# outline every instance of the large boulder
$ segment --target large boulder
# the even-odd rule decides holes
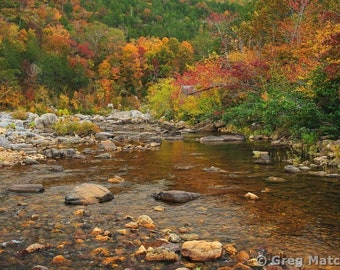
[[[111,201],[114,197],[112,192],[106,188],[100,185],[88,183],[83,183],[73,188],[71,192],[66,196],[65,197],[65,204],[74,205],[86,205],[90,204],[101,203],[109,201]]]
[[[203,262],[213,260],[218,258],[222,256],[222,245],[220,242],[216,241],[210,242],[202,240],[196,240],[192,241],[187,241],[183,243],[181,250],[181,254],[185,257],[189,258],[190,260],[195,261]]]
[[[44,114],[39,117],[35,118],[34,123],[35,127],[41,129],[48,127],[49,127],[54,124],[57,120],[58,118],[55,114],[51,113],[48,113]]]
[[[151,196],[155,198],[157,200],[174,203],[184,203],[195,199],[200,197],[202,195],[198,193],[196,193],[183,191],[177,190],[167,190],[169,191],[164,191],[157,193],[153,193]]]

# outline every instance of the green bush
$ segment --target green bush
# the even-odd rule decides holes
[[[80,121],[73,118],[66,118],[68,119],[63,119],[56,122],[53,126],[54,131],[59,135],[71,135],[86,136],[94,134],[100,131],[100,128],[95,124],[89,121]]]
[[[257,95],[252,95],[243,103],[231,108],[227,109],[223,116],[223,120],[227,123],[231,123],[236,126],[242,128],[246,126],[254,125],[267,132],[283,132],[298,137],[302,140],[300,129],[303,128],[310,130],[318,129],[321,125],[322,115],[317,106],[311,99],[303,95],[302,93],[291,90],[285,91],[279,90],[275,88],[268,89],[268,97],[264,99]]]
[[[165,117],[165,119],[170,120],[175,117],[175,110],[172,96],[175,91],[173,84],[173,79],[164,79],[148,88],[149,95],[148,93],[147,99],[149,106],[150,111],[151,110],[152,114],[159,118],[161,117]]]

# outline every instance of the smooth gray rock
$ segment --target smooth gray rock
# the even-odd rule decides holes
[[[39,193],[44,191],[45,190],[43,186],[44,185],[38,184],[19,184],[15,185],[9,186],[7,190],[12,192],[23,193]]]
[[[163,191],[158,193],[154,193],[150,195],[157,200],[166,201],[164,202],[180,203],[184,203],[198,198],[202,195],[198,193],[196,193],[183,191],[177,190],[170,190],[166,191]]]
[[[300,172],[300,169],[298,167],[291,165],[286,165],[284,168],[285,171],[291,173],[296,173]]]
[[[65,149],[59,149],[54,148],[50,149],[46,149],[44,152],[45,156],[49,158],[73,158],[76,154],[76,153],[75,149],[71,148]]]
[[[30,165],[39,164],[39,161],[36,160],[32,158],[27,158],[23,160],[22,163],[26,165]]]
[[[45,114],[44,114],[39,117],[35,118],[34,123],[35,127],[41,129],[48,127],[49,127],[56,122],[58,118],[55,114],[51,113],[47,113]]]
[[[3,135],[0,135],[0,147],[4,148],[5,149],[11,149],[11,144],[7,138]]]
[[[109,132],[99,132],[95,134],[95,135],[96,140],[99,140],[100,141],[114,138],[114,137],[113,133]]]

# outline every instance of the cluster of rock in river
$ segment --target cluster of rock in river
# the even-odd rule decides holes
[[[79,244],[90,241],[95,241],[103,243],[116,243],[119,238],[120,249],[116,249],[116,255],[106,246],[94,248],[88,256],[93,260],[99,261],[102,266],[115,269],[128,260],[130,260],[130,264],[143,264],[147,267],[152,263],[152,268],[142,268],[146,269],[166,269],[158,265],[166,263],[171,270],[182,270],[197,269],[201,263],[218,261],[211,269],[223,270],[238,269],[263,269],[264,264],[259,258],[259,253],[262,257],[268,255],[266,250],[256,251],[237,250],[234,243],[222,243],[216,240],[203,240],[197,233],[192,232],[193,228],[186,226],[178,228],[177,232],[166,228],[159,228],[150,216],[143,214],[137,218],[126,216],[122,218],[114,231],[108,230],[98,227],[88,228],[88,224],[82,230],[78,229],[74,236],[74,241]],[[65,204],[84,205],[102,203],[113,200],[114,196],[111,191],[100,185],[84,183],[75,187],[65,198]],[[199,198],[202,194],[176,190],[168,190],[150,195],[157,200],[172,203],[185,203]],[[17,253],[20,257],[51,249],[63,249],[67,242],[57,247],[51,244],[35,242]],[[43,192],[44,188],[37,184],[27,184],[25,185],[13,185],[8,190],[12,192]],[[55,267],[67,267],[72,265],[73,261],[62,255],[54,255],[49,264]],[[92,214],[85,208],[79,208],[74,211],[74,216],[88,217]],[[265,269],[270,270],[278,270],[287,269],[294,270],[298,268],[288,266],[283,268],[279,265],[267,265]],[[50,268],[42,265],[36,265],[32,269],[46,270]],[[40,216],[34,213],[31,218],[32,222],[39,220]],[[0,248],[16,243],[6,242],[0,244]],[[123,248],[123,244],[134,247],[131,252],[129,248]],[[163,211],[165,210],[155,206],[154,211]],[[123,270],[130,270],[135,268],[127,267]]]
[[[216,130],[221,127],[221,123],[215,123],[201,126],[189,127],[183,122],[176,123],[154,120],[148,113],[144,114],[136,110],[130,111],[115,111],[107,116],[77,114],[73,116],[81,122],[92,122],[102,130],[94,135],[81,137],[76,135],[72,136],[59,136],[50,128],[55,122],[64,118],[51,113],[40,115],[28,113],[28,118],[24,120],[14,119],[10,113],[0,112],[0,166],[14,165],[19,163],[28,165],[35,164],[47,158],[84,158],[84,153],[78,151],[78,146],[89,145],[97,145],[103,152],[97,158],[111,158],[110,151],[123,151],[157,149],[160,145],[163,139],[172,140],[180,140],[185,133]],[[314,160],[316,166],[330,166],[340,168],[340,140],[325,140],[320,142],[319,153]],[[207,136],[200,139],[200,143],[220,143],[232,141],[245,141],[246,137],[242,135],[230,135]],[[255,151],[256,163],[266,165],[271,164],[271,160],[267,152]],[[265,141],[271,140],[267,136],[256,135],[248,138],[250,140]],[[281,146],[290,144],[285,140],[277,139],[270,142],[274,146]],[[300,165],[303,171],[306,166]]]

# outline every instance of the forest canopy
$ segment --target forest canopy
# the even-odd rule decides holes
[[[26,109],[41,114],[55,109],[64,112],[107,113],[107,104],[113,104],[114,108],[134,109],[149,109],[158,117],[197,123],[208,119],[223,120],[231,130],[268,133],[279,132],[302,138],[325,135],[339,136],[340,130],[340,57],[340,8],[338,0],[246,0],[242,1],[204,0],[127,0],[123,1],[113,0],[2,0],[0,6],[0,110]],[[254,131],[249,131],[249,126],[258,128]]]

